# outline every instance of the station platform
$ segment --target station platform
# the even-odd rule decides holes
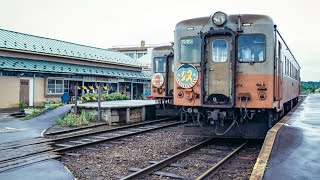
[[[116,101],[107,101],[101,102],[101,108],[106,109],[122,108],[127,107],[140,107],[145,106],[156,105],[156,101],[154,100],[120,100]],[[76,105],[79,107],[90,108],[98,108],[98,103],[96,102],[88,102],[80,104]]]
[[[258,158],[251,177],[250,179],[264,179],[268,180],[281,179],[320,179],[320,94],[312,94],[307,96],[303,102],[292,110],[294,111],[288,113],[284,118],[271,129],[269,131],[266,138]]]

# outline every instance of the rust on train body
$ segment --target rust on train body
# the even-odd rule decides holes
[[[210,134],[218,136],[251,138],[264,136],[267,130],[283,115],[297,103],[297,98],[300,92],[300,67],[298,63],[272,20],[269,16],[245,14],[235,15],[227,15],[221,12],[217,12],[213,16],[186,20],[180,22],[176,25],[175,32],[174,54],[175,66],[174,97],[174,105],[180,106],[184,109],[181,118],[192,119],[201,126],[218,129],[225,133],[214,132]],[[240,130],[237,134],[232,127],[235,123]]]

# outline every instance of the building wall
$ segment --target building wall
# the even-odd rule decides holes
[[[3,108],[14,108],[19,106],[20,96],[20,79],[33,79],[31,78],[9,77],[1,76],[3,77],[0,77],[1,90],[0,97],[0,109]],[[42,106],[44,102],[48,101],[51,102],[60,102],[61,100],[60,95],[54,96],[46,96],[45,92],[46,88],[46,83],[45,78],[35,78],[34,84],[34,106]],[[32,86],[32,83],[30,83],[30,86]],[[30,90],[33,89],[33,88],[30,88]],[[30,96],[32,92],[30,92]]]
[[[0,77],[1,92],[0,95],[0,108],[7,108],[18,107],[19,100],[20,96],[20,78],[18,77]]]
[[[47,96],[45,92],[46,90],[46,78],[35,78],[35,89],[34,96],[35,106],[42,106],[44,102],[50,101],[48,102],[54,102],[56,103],[61,101],[61,98],[59,98],[63,95],[49,96]]]

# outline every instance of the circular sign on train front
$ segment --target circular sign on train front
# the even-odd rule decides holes
[[[160,73],[156,73],[152,76],[152,80],[151,81],[153,86],[157,88],[160,88],[164,83],[164,78],[162,74]]]
[[[190,88],[194,86],[197,83],[198,79],[198,72],[196,68],[192,65],[188,64],[183,64],[185,65],[180,66],[176,73],[176,81],[179,86],[183,88]]]

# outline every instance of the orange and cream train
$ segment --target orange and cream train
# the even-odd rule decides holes
[[[155,47],[152,51],[152,70],[151,91],[151,96],[155,99],[157,99],[164,103],[172,102],[173,97],[174,79],[174,72],[173,65],[174,61],[173,54],[173,46],[161,46],[159,47]]]
[[[191,120],[195,123],[185,127],[185,134],[224,137],[257,138],[263,138],[268,130],[286,113],[297,104],[300,91],[300,67],[298,63],[271,18],[264,15],[243,14],[237,15],[228,15],[222,12],[216,12],[212,16],[192,19],[182,21],[177,24],[175,30],[174,52],[175,70],[174,93],[174,105],[183,107],[182,119]]]

